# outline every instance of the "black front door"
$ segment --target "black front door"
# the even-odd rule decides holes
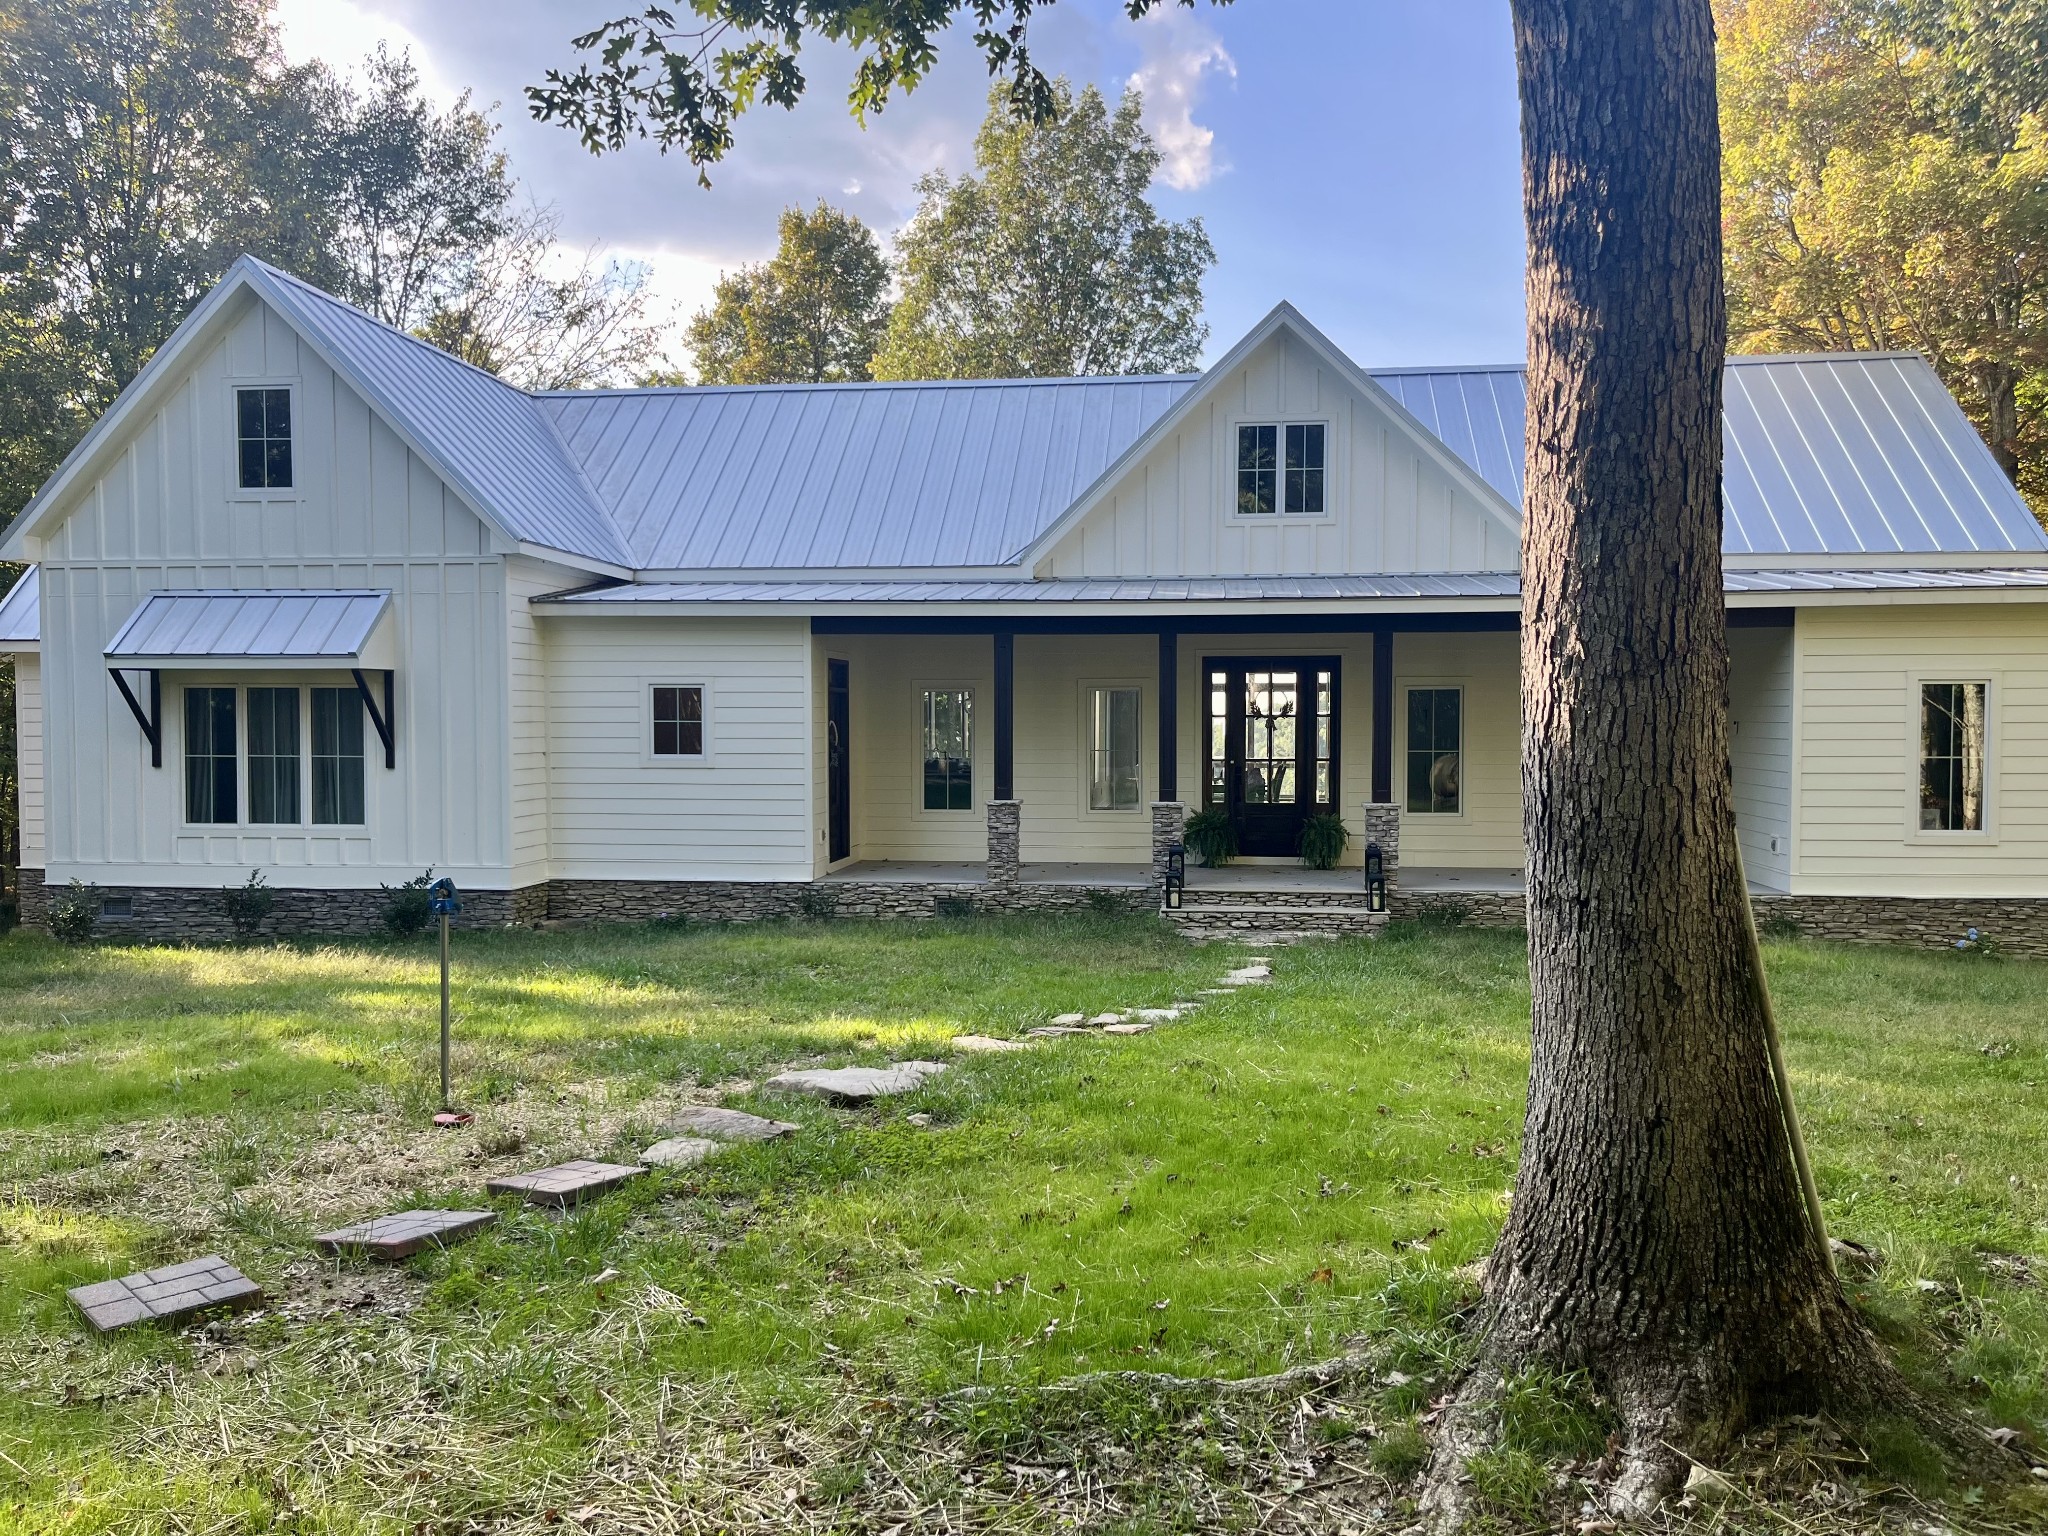
[[[1225,809],[1235,825],[1240,853],[1247,856],[1295,856],[1302,823],[1310,816],[1336,808],[1338,659],[1331,657],[1273,657],[1269,658],[1210,658],[1205,664],[1207,688],[1205,807]]]
[[[833,863],[850,857],[850,668],[847,660],[828,658],[828,790],[829,858]]]

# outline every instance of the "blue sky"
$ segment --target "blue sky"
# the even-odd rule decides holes
[[[1033,44],[1043,67],[1114,90],[1136,77],[1146,89],[1148,122],[1167,157],[1154,197],[1168,217],[1202,217],[1219,255],[1206,287],[1213,356],[1286,297],[1364,364],[1502,362],[1522,355],[1522,239],[1513,65],[1506,0],[1246,0],[1129,23],[1116,0],[1063,0],[1034,23]],[[560,208],[569,239],[649,262],[663,309],[683,316],[704,303],[719,271],[769,254],[778,209],[823,198],[854,211],[886,235],[914,209],[913,181],[930,168],[967,169],[987,87],[984,69],[963,31],[927,84],[861,128],[843,105],[850,56],[824,47],[805,52],[810,94],[797,111],[759,110],[741,121],[738,147],[702,191],[686,161],[640,146],[595,162],[567,132],[528,120],[521,88],[572,56],[566,39],[625,9],[615,0],[278,0],[287,53],[347,67],[381,39],[412,51],[435,95],[501,103],[502,140],[529,193]]]

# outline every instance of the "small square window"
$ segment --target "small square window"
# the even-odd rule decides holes
[[[653,756],[668,758],[701,758],[704,753],[703,687],[699,686],[657,686],[652,689]]]
[[[291,389],[284,387],[238,388],[235,392],[239,484],[242,489],[291,489],[293,484]]]

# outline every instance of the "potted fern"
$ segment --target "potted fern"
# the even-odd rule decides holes
[[[1235,829],[1227,812],[1214,808],[1201,811],[1188,818],[1183,829],[1183,841],[1186,848],[1196,856],[1204,867],[1221,867],[1237,855],[1238,847]]]
[[[1303,863],[1311,869],[1326,870],[1335,867],[1348,845],[1348,832],[1341,817],[1332,811],[1311,816],[1303,822],[1298,839],[1298,852]]]

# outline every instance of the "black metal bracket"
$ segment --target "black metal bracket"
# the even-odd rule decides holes
[[[351,674],[372,723],[384,747],[386,770],[395,770],[395,740],[394,673],[389,669],[382,671],[382,705],[381,712],[362,669],[351,669]]]
[[[149,705],[146,712],[120,670],[110,667],[109,674],[141,729],[151,748],[151,767],[162,768],[162,718],[160,673],[153,669],[147,670]]]

